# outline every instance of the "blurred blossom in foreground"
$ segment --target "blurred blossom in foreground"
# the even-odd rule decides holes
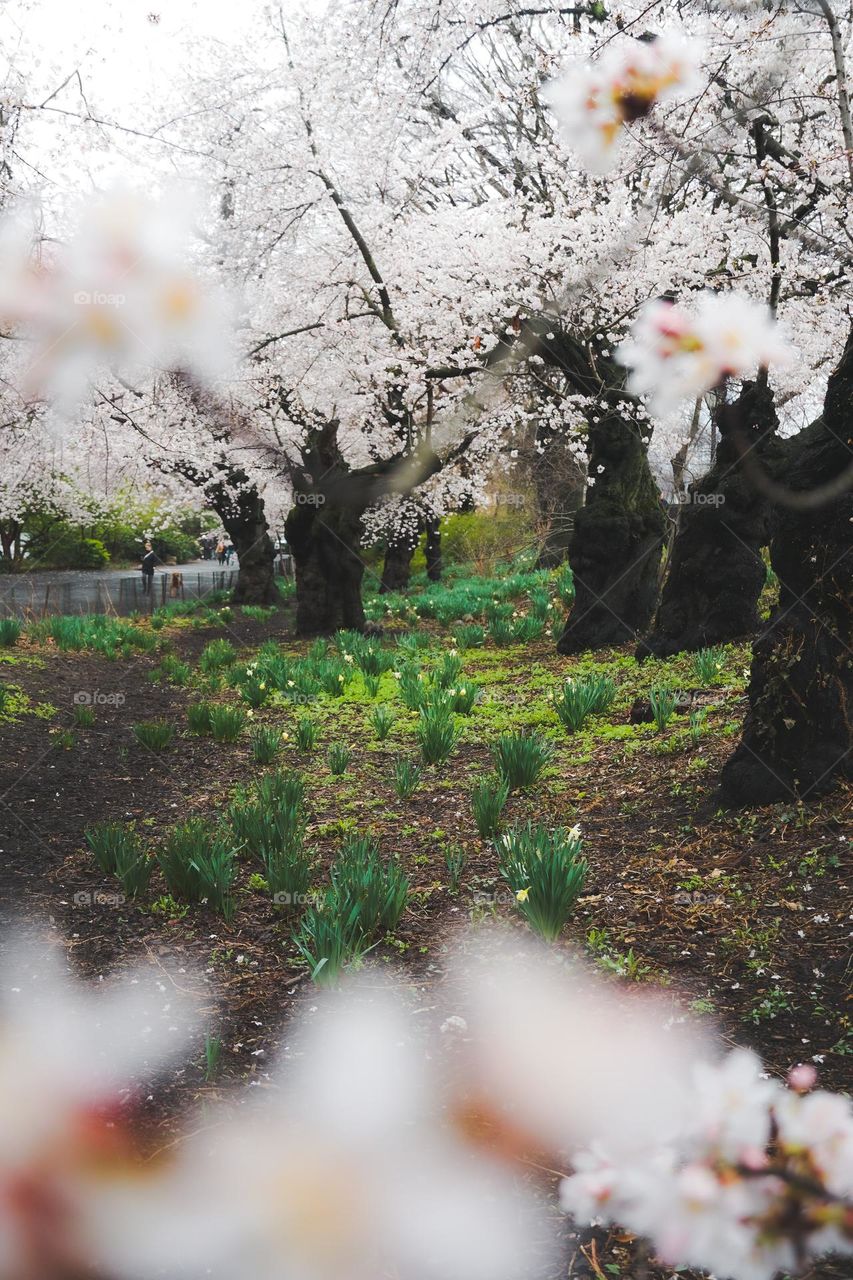
[[[695,399],[731,377],[743,377],[771,364],[786,364],[793,353],[780,334],[767,307],[736,293],[715,294],[700,293],[689,310],[668,301],[656,300],[644,305],[633,325],[630,336],[615,350],[616,358],[631,370],[627,386],[634,394],[650,396],[650,411],[657,416],[667,416],[685,398]]]
[[[244,1100],[231,1117],[185,1144],[174,1167],[147,1202],[134,1185],[104,1202],[105,1230],[111,1241],[108,1269],[144,1280],[155,1276],[266,1280],[372,1280],[389,1274],[404,1280],[511,1280],[543,1274],[554,1258],[544,1213],[516,1180],[481,1154],[469,1150],[444,1122],[439,1107],[441,1092],[430,1072],[426,1047],[400,997],[374,979],[367,988],[357,983],[344,994],[329,994],[297,1032],[297,1057],[277,1070],[274,1089]]]
[[[132,973],[108,989],[93,993],[69,980],[56,950],[20,942],[0,974],[0,1277],[4,1280],[36,1280],[83,1274],[83,1261],[92,1256],[92,1241],[85,1225],[91,1205],[124,1167],[130,1155],[121,1121],[142,1088],[146,1089],[169,1060],[186,1051],[197,1026],[190,1005],[145,972]]]
[[[666,33],[651,41],[633,41],[611,45],[594,61],[574,63],[549,88],[548,99],[559,120],[563,137],[589,171],[606,173],[616,161],[623,127],[649,115],[656,103],[695,92],[699,86],[699,72],[702,50],[698,44],[675,33]]]
[[[614,1150],[631,1152],[659,1139],[660,1132],[675,1132],[692,1104],[688,1082],[689,1067],[708,1051],[707,1040],[692,1026],[672,1022],[672,1002],[631,991],[599,979],[580,963],[567,963],[563,956],[499,935],[481,939],[473,955],[468,949],[458,951],[454,975],[464,992],[463,1012],[471,1034],[459,1082],[468,1096],[454,1103],[475,1133],[480,1128],[483,1140],[500,1148],[507,1142],[548,1153],[552,1160],[561,1160],[593,1141],[607,1140]]]
[[[67,245],[33,247],[33,227],[24,235],[25,218],[14,214],[0,231],[0,310],[5,324],[19,325],[35,344],[24,388],[31,398],[48,398],[62,411],[75,408],[91,379],[104,369],[131,379],[159,370],[184,370],[207,382],[221,376],[230,359],[228,308],[224,299],[190,263],[194,217],[193,205],[184,193],[174,190],[156,202],[130,191],[117,190],[86,203]]]
[[[853,1254],[853,1110],[848,1100],[825,1092],[805,1096],[762,1077],[760,1059],[740,1048],[714,1064],[697,1064],[690,1080],[696,1107],[672,1141],[653,1145],[638,1159],[618,1161],[601,1144],[575,1157],[573,1175],[563,1181],[562,1205],[580,1222],[609,1220],[649,1238],[660,1260],[674,1266],[693,1266],[739,1280],[771,1280],[778,1272],[797,1273],[809,1259],[830,1251]]]

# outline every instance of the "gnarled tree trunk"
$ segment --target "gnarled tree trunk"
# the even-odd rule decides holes
[[[776,431],[778,424],[771,391],[762,383],[745,383],[737,402],[721,406],[716,417],[721,440],[713,466],[700,482],[690,486],[687,500],[681,511],[678,531],[654,626],[637,648],[637,658],[667,655],[730,641],[756,632],[759,627],[758,602],[767,574],[761,552],[770,539],[770,503],[752,485],[739,460],[746,449],[768,469],[775,468],[780,446]]]
[[[577,596],[556,649],[563,654],[631,641],[649,623],[657,598],[659,565],[667,521],[648,462],[646,446],[635,423],[611,409],[597,424],[591,424],[588,444],[589,474],[595,482],[588,491],[586,503],[576,514],[569,554]]]
[[[443,569],[440,522],[437,518],[428,521],[426,525],[426,541],[425,552],[427,576],[430,581],[435,582],[440,581]]]
[[[414,533],[402,533],[395,536],[389,535],[386,545],[380,589],[381,593],[403,591],[408,587],[411,573],[411,563],[418,540],[418,531]]]
[[[263,500],[256,487],[242,471],[230,471],[226,480],[208,489],[208,500],[220,519],[236,550],[239,563],[238,581],[233,594],[233,601],[237,604],[270,605],[279,602],[275,586],[275,550],[269,535]]]
[[[853,775],[853,495],[849,490],[824,505],[801,508],[780,503],[774,516],[771,561],[780,581],[780,601],[754,649],[747,712],[741,742],[722,770],[723,796],[732,803],[764,804],[796,796],[805,800],[829,788],[839,778]],[[853,443],[853,333],[841,363],[829,381],[823,417],[784,445],[785,457],[779,470],[788,488],[804,495],[834,481],[849,465]]]
[[[537,568],[554,568],[563,563],[568,557],[575,515],[584,501],[585,477],[564,436],[554,435],[540,443],[541,451],[535,448],[531,468],[539,519],[544,533],[537,561]]]
[[[361,597],[361,586],[364,568],[359,552],[361,510],[325,503],[304,502],[291,509],[286,522],[286,537],[294,559],[297,586],[296,605],[296,628],[299,636],[330,635],[339,629],[364,630],[365,619]]]

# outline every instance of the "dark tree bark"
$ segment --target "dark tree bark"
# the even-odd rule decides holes
[[[296,629],[299,636],[330,635],[339,629],[364,630],[365,620],[361,597],[361,588],[364,566],[359,554],[361,510],[338,505],[307,503],[293,507],[286,520],[286,537],[294,559],[297,587]]]
[[[443,568],[440,521],[435,519],[427,521],[426,528],[426,541],[425,552],[427,576],[430,581],[435,582],[440,581]]]
[[[583,502],[585,485],[583,472],[564,437],[560,435],[551,435],[543,441],[537,433],[531,469],[539,521],[543,535],[536,567],[550,569],[562,564],[568,557],[575,516]]]
[[[231,469],[224,482],[219,482],[207,489],[208,499],[236,548],[239,564],[238,582],[232,597],[235,604],[271,605],[279,602],[275,584],[275,550],[269,535],[263,500],[256,487],[243,472]]]
[[[563,654],[631,641],[651,620],[657,598],[658,571],[667,521],[648,462],[646,445],[635,422],[613,410],[591,427],[588,446],[589,474],[596,482],[588,491],[587,502],[577,513],[568,556],[574,575],[576,598],[556,649]]]
[[[380,589],[380,593],[403,591],[408,587],[411,573],[411,562],[419,539],[416,532],[390,536],[387,541]]]
[[[849,489],[822,506],[791,506],[779,500],[774,517],[770,560],[780,580],[780,601],[754,648],[749,694],[749,706],[740,744],[721,771],[724,799],[736,804],[765,804],[796,796],[805,800],[830,788],[837,779],[853,777],[853,497]],[[830,379],[822,418],[785,444],[780,472],[788,489],[804,495],[834,481],[849,466],[853,441],[853,337],[851,333],[841,363]]]
[[[699,482],[690,486],[680,517],[669,568],[653,628],[638,646],[636,658],[667,655],[723,643],[755,633],[759,628],[758,603],[767,571],[760,551],[769,544],[771,505],[746,475],[739,459],[746,449],[767,469],[775,472],[780,450],[772,393],[763,383],[745,383],[739,398],[733,404],[721,405],[715,417],[720,441],[713,467]]]
[[[564,654],[634,640],[650,623],[657,600],[659,568],[667,522],[647,458],[647,423],[636,398],[625,391],[625,372],[591,339],[563,328],[559,318],[541,314],[518,323],[518,343],[562,373],[573,391],[592,398],[596,407],[589,413],[587,449],[589,474],[596,482],[587,492],[587,503],[577,512],[568,557],[575,577],[576,599],[557,647]],[[490,361],[500,360],[511,345],[506,339],[490,351]]]

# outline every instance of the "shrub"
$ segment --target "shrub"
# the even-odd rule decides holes
[[[132,850],[138,852],[138,840],[132,828],[120,823],[103,822],[85,830],[84,834],[101,872],[110,875],[115,874],[120,850],[127,846]]]
[[[464,847],[456,842],[445,846],[444,857],[449,879],[449,888],[452,893],[458,893],[462,874],[467,864],[467,853]]]
[[[440,661],[436,666],[433,673],[433,680],[436,687],[446,689],[456,684],[461,673],[462,667],[462,662],[458,655],[448,653],[443,655]]]
[[[266,622],[274,615],[276,610],[274,606],[244,605],[240,608],[241,614],[245,617],[260,622]]]
[[[282,740],[280,731],[274,728],[258,726],[252,733],[251,742],[253,759],[260,764],[269,764],[274,761],[281,747]]]
[[[345,919],[337,913],[333,895],[329,894],[321,906],[309,906],[303,916],[298,929],[293,935],[293,941],[299,953],[309,966],[312,980],[319,985],[333,985],[345,967],[360,957],[367,945],[358,928],[359,906],[354,905]]]
[[[516,638],[514,625],[510,620],[500,617],[495,617],[490,621],[488,632],[490,638],[497,647],[506,647],[514,643]]]
[[[383,741],[387,739],[395,720],[393,709],[385,704],[379,704],[373,708],[369,719],[378,740]]]
[[[582,892],[589,866],[581,856],[582,843],[578,829],[557,828],[550,832],[542,825],[528,823],[508,830],[495,841],[501,874],[515,894],[517,905],[532,928],[548,941],[556,940]]]
[[[16,618],[0,618],[0,647],[12,647],[16,645],[22,630],[22,625]]]
[[[707,714],[705,710],[701,708],[690,711],[689,718],[689,731],[691,740],[694,745],[698,744],[704,730]]]
[[[395,928],[405,908],[409,889],[409,882],[397,859],[382,860],[375,842],[365,837],[354,837],[345,842],[331,869],[332,901],[337,915],[345,920],[352,918],[352,908],[357,907],[357,928],[364,940],[370,942]]]
[[[705,684],[716,684],[724,668],[726,659],[726,651],[721,647],[699,649],[692,657],[692,667],[697,677]]]
[[[253,709],[258,709],[265,705],[269,698],[271,690],[267,682],[252,674],[240,682],[240,696],[247,705]]]
[[[245,714],[241,708],[222,705],[213,705],[210,712],[210,731],[213,738],[217,741],[235,741],[240,735],[245,723]]]
[[[156,753],[162,753],[168,748],[172,741],[174,734],[174,727],[167,721],[143,721],[133,725],[133,732],[138,742],[150,751]]]
[[[308,717],[301,717],[297,722],[295,729],[295,738],[296,744],[299,750],[306,752],[312,751],[316,747],[317,731],[315,723]]]
[[[455,629],[453,639],[459,649],[467,649],[481,647],[485,639],[485,630],[480,624],[460,624]]]
[[[410,758],[398,757],[394,763],[393,785],[396,793],[399,798],[404,800],[410,798],[414,792],[420,780],[421,772],[420,766]]]
[[[492,752],[499,775],[511,791],[531,786],[535,782],[542,770],[551,760],[553,753],[553,746],[538,734],[503,734],[492,748]]]
[[[195,818],[173,828],[158,854],[158,861],[171,894],[187,902],[205,902],[228,919],[233,915],[233,901],[231,892],[236,873],[236,865],[232,840],[223,832],[212,829],[203,819]]]
[[[210,674],[218,672],[231,665],[237,655],[233,646],[227,639],[219,638],[209,642],[203,649],[199,659],[199,667],[204,673]]]
[[[329,748],[327,755],[328,762],[331,773],[336,776],[340,776],[344,774],[352,757],[352,753],[351,748],[342,743],[333,743]]]
[[[554,709],[565,729],[572,734],[581,728],[589,715],[604,712],[609,708],[615,695],[615,684],[606,676],[595,675],[577,679],[567,679],[562,688],[553,698]]]
[[[188,727],[191,733],[201,736],[211,734],[211,717],[213,709],[212,703],[200,702],[187,705],[187,715]]]
[[[400,696],[407,709],[416,711],[420,709],[428,695],[428,688],[420,671],[410,666],[403,669],[400,674],[399,685]]]
[[[180,686],[186,685],[191,677],[191,668],[187,663],[170,654],[166,654],[162,657],[158,667],[152,674],[157,678],[163,678],[173,684]]]
[[[677,693],[669,686],[660,684],[651,688],[649,692],[649,701],[656,726],[660,732],[665,729],[675,710],[677,703]]]
[[[444,704],[437,704],[433,706],[421,706],[416,734],[423,761],[427,764],[443,763],[450,755],[458,739],[459,734],[452,711]]]
[[[127,897],[134,900],[147,889],[154,866],[154,860],[148,857],[135,833],[131,833],[126,840],[120,843],[116,849],[115,873]]]
[[[554,587],[560,600],[564,606],[568,607],[573,603],[575,596],[575,589],[571,567],[566,563],[556,573],[554,579]]]
[[[501,814],[508,798],[509,788],[505,781],[485,779],[475,785],[471,793],[471,799],[474,818],[479,835],[484,839],[490,839],[496,834]]]

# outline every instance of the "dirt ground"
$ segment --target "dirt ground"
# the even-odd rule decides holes
[[[399,801],[390,783],[393,758],[411,747],[412,727],[403,711],[386,743],[375,742],[365,723],[368,704],[356,694],[312,707],[320,731],[317,749],[308,757],[288,744],[280,764],[304,771],[320,878],[347,830],[369,831],[401,859],[411,880],[410,903],[394,936],[378,946],[373,959],[398,967],[425,996],[438,1023],[455,1011],[431,997],[442,974],[447,941],[465,920],[514,916],[498,874],[494,850],[476,834],[468,792],[491,766],[490,743],[509,727],[538,722],[555,733],[556,755],[540,786],[510,799],[506,816],[581,825],[591,870],[578,913],[566,928],[564,946],[580,950],[616,978],[660,986],[733,1041],[754,1046],[779,1075],[798,1062],[815,1062],[826,1087],[849,1088],[853,1032],[850,1019],[851,891],[849,848],[853,794],[848,786],[815,801],[736,811],[721,809],[716,792],[718,769],[734,745],[743,710],[747,649],[731,650],[731,678],[708,696],[707,729],[698,745],[630,723],[630,706],[653,678],[619,649],[593,656],[620,681],[620,696],[603,729],[568,737],[548,710],[545,691],[579,666],[543,640],[520,647],[463,654],[465,676],[482,682],[484,694],[448,764],[428,769],[412,799]],[[258,773],[246,738],[223,744],[184,733],[186,707],[198,691],[151,680],[156,654],[112,661],[90,653],[65,653],[25,643],[7,652],[0,674],[26,694],[29,709],[0,725],[0,924],[6,945],[15,922],[58,944],[65,938],[74,969],[91,979],[142,960],[170,976],[185,967],[210,1014],[210,1032],[223,1038],[222,1066],[215,1083],[204,1082],[204,1052],[152,1102],[147,1122],[165,1143],[186,1106],[264,1075],[280,1044],[288,1012],[312,985],[290,939],[298,917],[249,885],[250,866],[241,873],[236,912],[230,923],[196,906],[177,914],[156,904],[165,892],[156,872],[145,902],[119,901],[86,849],[83,831],[98,821],[133,821],[152,843],[180,819],[222,812],[236,787]],[[239,617],[226,628],[170,628],[171,651],[193,663],[209,640],[224,635],[246,656],[270,637],[296,652],[287,614],[265,623]],[[570,1275],[595,1274],[624,1262],[618,1237],[588,1236]],[[169,751],[155,756],[134,740],[133,723],[166,718],[180,729]],[[258,710],[254,721],[290,730],[304,708],[278,704]],[[357,748],[343,778],[331,776],[324,752],[337,739]],[[457,893],[449,888],[445,854],[461,845],[468,857]],[[73,726],[73,707],[82,694],[90,695],[96,721],[90,729]],[[846,1274],[825,1265],[821,1275]]]

